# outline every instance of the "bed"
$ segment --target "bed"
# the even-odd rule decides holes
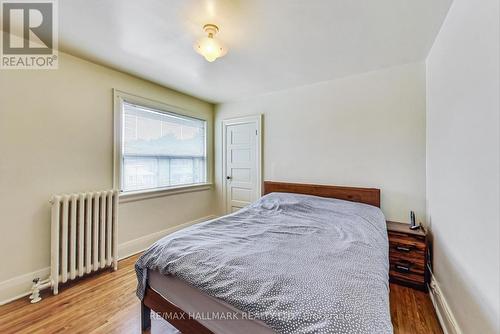
[[[149,329],[151,310],[165,319],[184,334],[199,333],[392,333],[389,308],[388,263],[388,247],[385,219],[380,209],[380,189],[360,188],[274,182],[266,181],[264,185],[264,196],[250,206],[232,214],[183,229],[156,242],[136,262],[138,282],[137,294],[141,301],[142,330]]]

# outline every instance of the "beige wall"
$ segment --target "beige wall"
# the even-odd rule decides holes
[[[264,114],[263,176],[267,180],[318,183],[356,186],[377,187],[382,190],[382,208],[387,218],[408,222],[408,212],[412,208],[422,220],[425,214],[425,64],[417,63],[377,71],[261,96],[241,101],[220,104],[216,106],[215,153],[215,172],[219,201],[219,211],[223,211],[221,196],[222,169],[221,144],[221,121],[227,118],[260,113]]]
[[[428,209],[434,240],[434,273],[445,298],[463,333],[500,333],[500,301],[500,239],[499,154],[500,150],[499,137],[499,0],[486,0],[479,3],[465,0],[455,0],[427,60],[427,187]]]
[[[213,121],[213,105],[125,74],[61,53],[59,69],[50,71],[42,70],[26,71],[22,70],[0,71],[0,264],[0,282],[48,266],[50,253],[50,210],[48,201],[51,195],[58,193],[107,189],[112,187],[113,175],[113,88],[198,112],[199,117],[208,119],[211,134]],[[214,213],[212,202],[213,191],[208,190],[120,204],[119,244],[183,223],[197,219]]]

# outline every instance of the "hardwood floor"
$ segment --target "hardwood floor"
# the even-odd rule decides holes
[[[443,333],[439,323],[432,303],[427,293],[391,283],[390,286],[390,299],[391,317],[395,334],[404,334]]]
[[[140,304],[135,294],[136,281],[134,267],[136,256],[120,261],[118,272],[103,272],[62,287],[58,296],[52,296],[47,290],[42,294],[43,300],[36,304],[30,304],[27,297],[10,303],[0,307],[0,333],[113,333],[140,333]],[[390,304],[395,334],[421,334],[442,333],[429,297],[426,293],[391,284]],[[168,332],[167,324],[161,320],[152,320],[152,334]]]

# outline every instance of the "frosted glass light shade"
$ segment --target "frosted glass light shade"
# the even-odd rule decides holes
[[[203,28],[208,34],[208,36],[198,40],[194,47],[197,53],[201,54],[207,61],[212,62],[219,58],[223,56],[227,53],[227,49],[224,48],[219,41],[214,38],[214,36],[218,29],[215,25],[207,25]]]

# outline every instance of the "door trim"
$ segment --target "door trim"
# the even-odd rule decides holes
[[[230,213],[227,203],[227,191],[226,172],[227,153],[226,144],[227,140],[226,135],[226,126],[241,124],[243,123],[256,122],[257,126],[256,155],[256,162],[257,186],[256,190],[258,199],[262,194],[262,118],[263,114],[258,114],[254,115],[236,118],[226,119],[222,121],[222,188],[224,205],[224,209],[226,214]]]

